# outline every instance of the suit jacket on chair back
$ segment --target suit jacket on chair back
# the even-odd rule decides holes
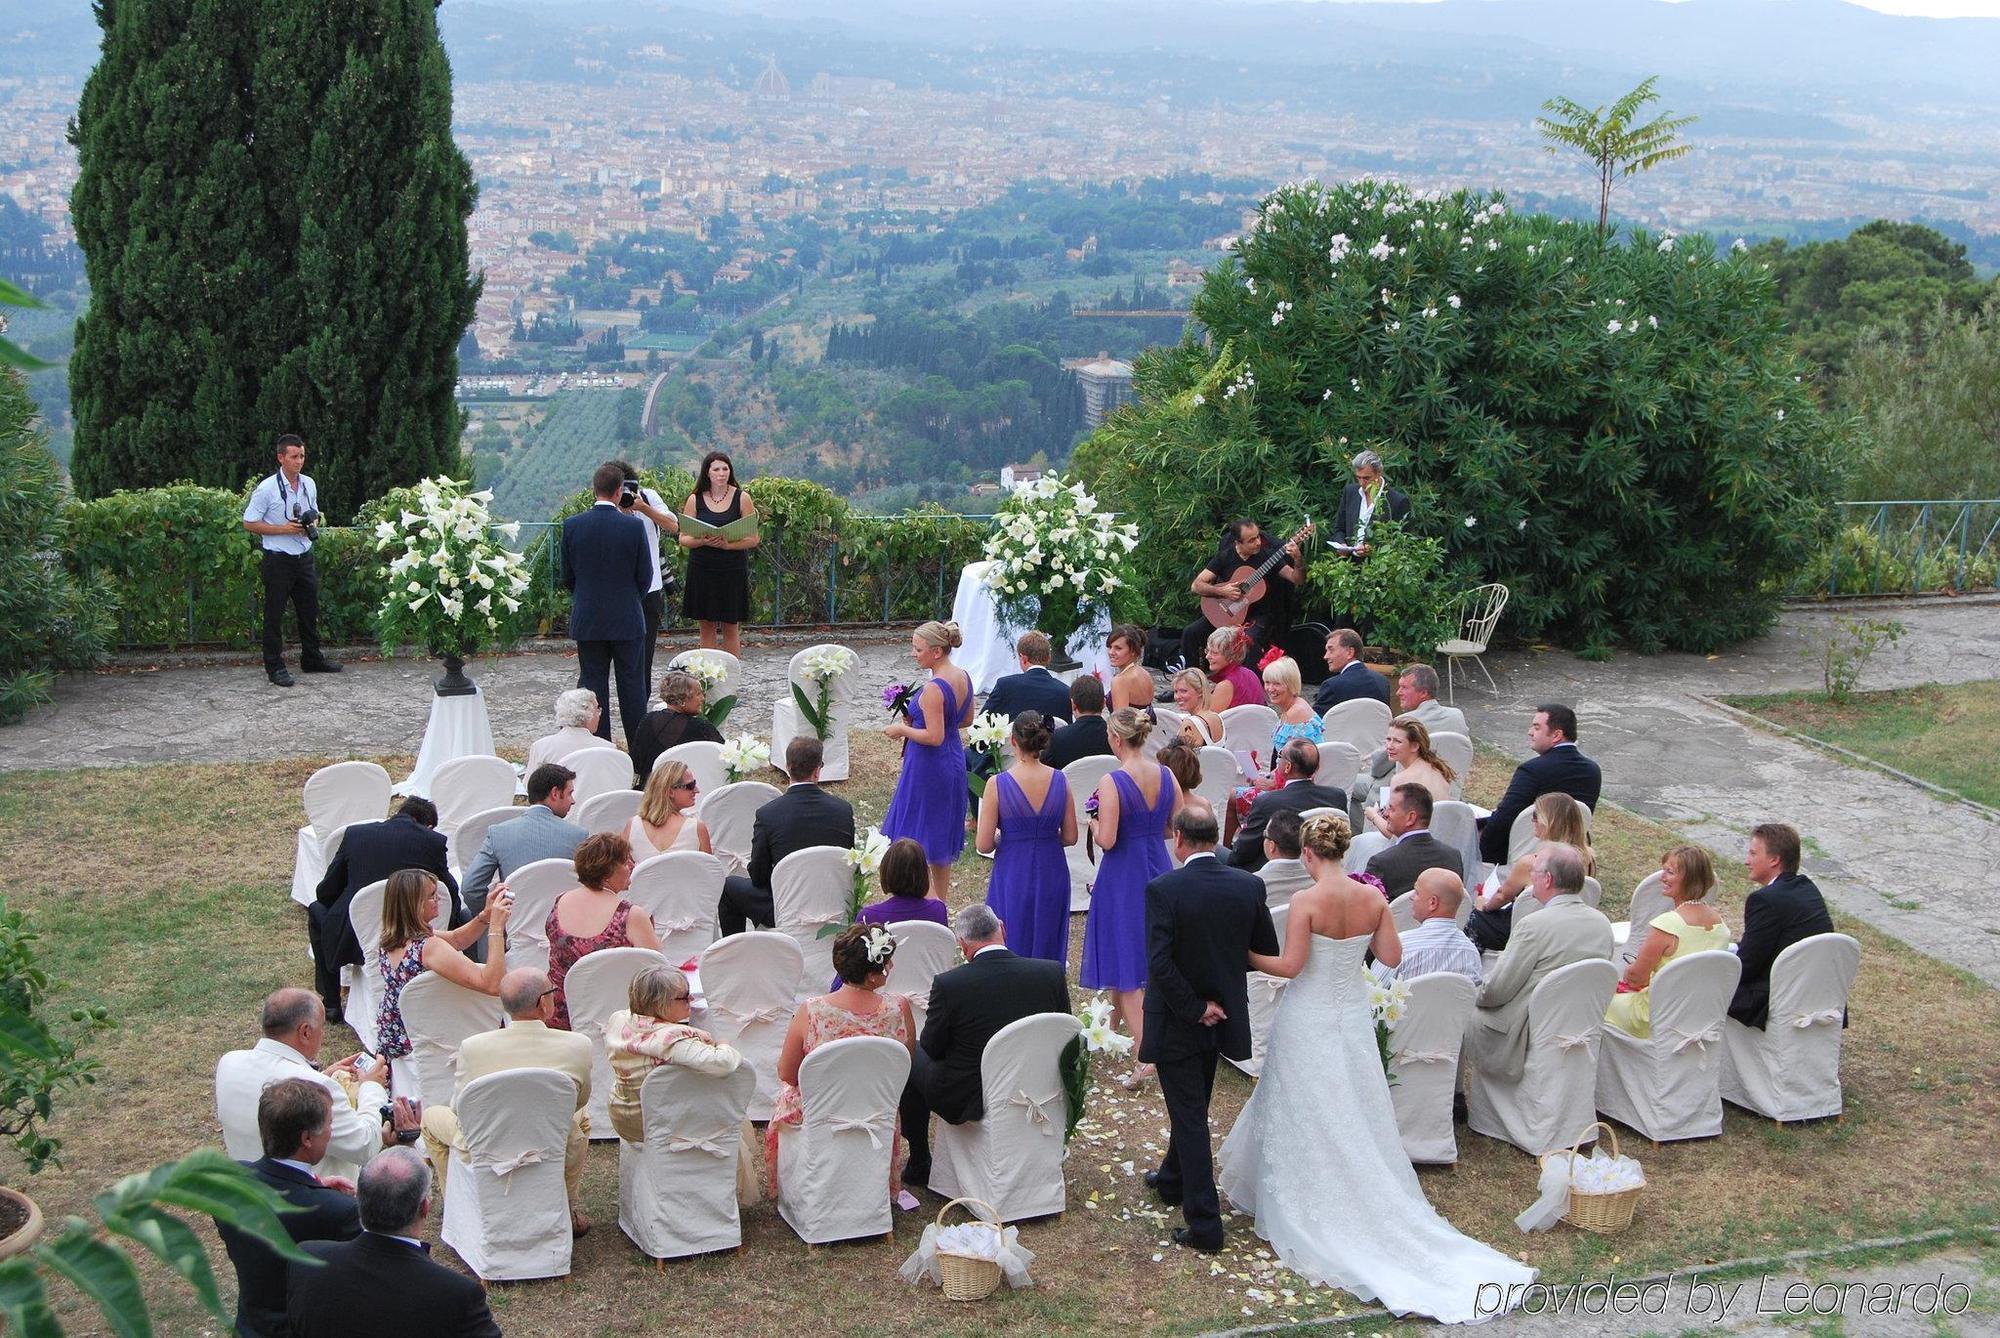
[[[984,1049],[994,1035],[1010,1023],[1045,1012],[1070,1012],[1069,994],[1061,963],[1019,956],[1001,947],[978,952],[973,961],[937,976],[933,981],[920,1045],[934,1063],[927,1068],[926,1100],[932,1111],[951,1124],[978,1119],[984,1114],[981,1065]]]
[[[1737,948],[1742,972],[1727,1014],[1747,1027],[1764,1028],[1768,1020],[1770,973],[1777,956],[1790,946],[1812,935],[1835,932],[1823,896],[1811,879],[1800,873],[1784,874],[1751,893],[1745,903],[1743,936]]]
[[[287,1203],[302,1211],[284,1213],[280,1219],[294,1242],[350,1240],[361,1232],[356,1198],[321,1185],[317,1177],[278,1160],[266,1157],[241,1163],[257,1180],[278,1193]],[[235,1331],[241,1338],[273,1338],[288,1332],[286,1316],[287,1262],[260,1240],[218,1220],[216,1228],[237,1275],[239,1291]]]
[[[607,505],[594,505],[563,522],[560,553],[562,585],[571,592],[570,634],[577,641],[638,641],[645,636],[643,598],[653,579],[645,527],[639,518]]]
[[[429,1259],[428,1250],[371,1230],[346,1243],[312,1242],[302,1248],[324,1262],[323,1268],[297,1267],[289,1271],[287,1311],[292,1338],[349,1338],[364,1332],[371,1338],[500,1338],[501,1331],[493,1318],[480,1282]]]
[[[1281,949],[1259,877],[1199,854],[1182,867],[1151,880],[1145,891],[1149,973],[1144,1006],[1145,1027],[1139,1060],[1151,1062],[1185,1057],[1213,1049],[1229,1059],[1245,1059],[1252,1053],[1247,996],[1248,952],[1276,955]],[[1199,1022],[1208,1002],[1218,1003],[1228,1016],[1213,1028]]]
[[[855,830],[852,806],[847,801],[824,791],[819,785],[809,782],[795,782],[781,795],[761,806],[754,816],[752,847],[746,871],[753,886],[769,890],[772,871],[784,857],[803,849],[818,846],[832,846],[846,849],[854,846]]]

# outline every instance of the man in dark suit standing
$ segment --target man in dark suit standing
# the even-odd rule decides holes
[[[956,912],[952,926],[967,964],[936,976],[931,985],[927,1017],[901,1103],[901,1126],[911,1150],[902,1172],[905,1184],[926,1184],[931,1168],[929,1117],[933,1113],[952,1125],[978,1120],[985,1114],[980,1064],[987,1044],[1001,1029],[1020,1019],[1042,1013],[1069,1013],[1070,999],[1062,963],[1015,955],[1004,946],[1004,925],[986,903],[973,903]]]
[[[1812,880],[1799,872],[1802,842],[1798,831],[1787,824],[1767,823],[1753,827],[1745,863],[1751,876],[1759,885],[1745,901],[1744,932],[1737,948],[1742,968],[1727,1015],[1746,1026],[1764,1030],[1768,1022],[1770,974],[1774,961],[1787,947],[1814,935],[1834,932],[1835,928],[1822,895]]]
[[[439,815],[434,804],[420,796],[406,797],[393,817],[385,821],[350,826],[316,890],[316,903],[308,908],[308,931],[315,961],[316,987],[331,1020],[340,1016],[339,967],[363,963],[363,946],[356,940],[348,915],[354,893],[405,868],[421,869],[438,877],[451,894],[451,926],[459,926],[466,918],[458,899],[458,886],[447,865],[447,839],[435,831]]]
[[[1389,704],[1390,688],[1388,680],[1368,667],[1359,657],[1363,646],[1362,636],[1352,628],[1336,628],[1327,636],[1324,654],[1330,674],[1319,685],[1314,698],[1314,710],[1322,714],[1333,706],[1349,700],[1366,699]]]
[[[332,1096],[324,1085],[308,1079],[285,1079],[265,1086],[258,1102],[257,1119],[263,1154],[257,1161],[239,1163],[295,1209],[279,1217],[294,1242],[351,1240],[361,1231],[354,1185],[341,1179],[320,1179],[313,1170],[326,1155],[332,1135]],[[287,1262],[260,1239],[218,1220],[217,1229],[237,1275],[239,1294],[234,1332],[241,1338],[276,1338],[286,1332]]]
[[[1047,636],[1037,631],[1028,631],[1017,640],[1017,656],[1023,672],[1003,676],[996,681],[984,705],[985,711],[1004,716],[1011,724],[1024,710],[1033,709],[1041,713],[1045,721],[1066,722],[1069,718],[1070,700],[1067,688],[1048,668],[1052,657],[1052,646]]]
[[[847,801],[824,791],[818,783],[823,759],[823,742],[808,735],[795,736],[786,747],[785,771],[792,779],[785,792],[758,809],[754,817],[752,847],[747,864],[748,876],[733,875],[726,879],[718,908],[720,934],[742,933],[750,922],[769,929],[774,923],[771,877],[774,867],[788,855],[813,846],[853,847],[855,840],[853,808]]]
[[[1432,795],[1421,785],[1408,783],[1395,787],[1382,817],[1396,839],[1368,860],[1365,871],[1383,880],[1386,895],[1391,899],[1413,890],[1419,875],[1429,869],[1445,869],[1463,878],[1463,859],[1459,851],[1433,838],[1428,829],[1434,807]]]
[[[325,1266],[290,1268],[286,1309],[293,1338],[348,1338],[361,1331],[373,1338],[500,1338],[501,1331],[491,1313],[480,1281],[432,1261],[422,1234],[432,1208],[430,1167],[421,1155],[411,1148],[391,1148],[376,1155],[359,1174],[358,1201],[362,1235],[346,1243],[314,1242],[303,1247]]]
[[[1317,784],[1312,780],[1319,767],[1319,747],[1307,739],[1293,738],[1280,751],[1274,771],[1279,787],[1259,793],[1238,829],[1227,863],[1236,868],[1254,873],[1265,863],[1263,835],[1272,815],[1280,811],[1303,812],[1312,808],[1329,807],[1345,812],[1345,791]]]
[[[1387,520],[1402,523],[1407,521],[1411,511],[1409,499],[1403,492],[1385,485],[1383,458],[1375,451],[1363,450],[1350,461],[1356,481],[1346,486],[1342,496],[1331,541],[1337,548],[1344,547],[1356,558],[1365,558],[1370,552],[1369,531],[1376,522]]]
[[[1112,755],[1108,740],[1108,727],[1104,716],[1105,694],[1101,681],[1093,675],[1081,674],[1069,686],[1070,722],[1054,730],[1050,744],[1042,759],[1047,765],[1059,769],[1083,757]]]
[[[1481,825],[1480,858],[1490,865],[1506,862],[1511,829],[1516,818],[1543,794],[1560,791],[1595,810],[1601,795],[1601,769],[1598,763],[1584,756],[1577,746],[1577,720],[1574,710],[1567,705],[1549,704],[1538,707],[1528,732],[1528,742],[1536,755],[1517,767],[1501,800]]]
[[[653,577],[653,560],[647,556],[647,532],[640,520],[617,506],[625,476],[617,464],[604,464],[593,474],[594,505],[563,523],[561,543],[561,582],[573,597],[569,624],[579,659],[578,687],[591,690],[601,703],[597,734],[609,742],[609,680],[615,671],[621,720],[629,747],[649,705],[644,669],[645,614],[644,599]]]
[[[1208,1113],[1218,1055],[1241,1060],[1251,1053],[1246,981],[1249,953],[1277,954],[1279,944],[1261,880],[1214,858],[1219,831],[1213,810],[1199,797],[1190,797],[1174,817],[1174,846],[1182,867],[1151,880],[1145,894],[1149,971],[1139,1060],[1156,1065],[1170,1122],[1170,1142],[1159,1169],[1146,1173],[1145,1181],[1168,1205],[1181,1204],[1186,1225],[1173,1231],[1174,1242],[1209,1254],[1220,1250],[1224,1237],[1215,1182]]]

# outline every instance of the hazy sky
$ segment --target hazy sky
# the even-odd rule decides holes
[[[2000,17],[2000,0],[1847,0],[1884,13],[1941,17],[1972,17],[1991,18]],[[1432,0],[1409,0],[1409,2],[1428,3]]]

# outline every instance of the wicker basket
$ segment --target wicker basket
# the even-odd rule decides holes
[[[1632,1188],[1606,1193],[1590,1193],[1579,1190],[1575,1184],[1575,1165],[1579,1150],[1596,1129],[1603,1129],[1610,1138],[1612,1156],[1620,1156],[1618,1139],[1612,1127],[1599,1120],[1588,1127],[1569,1152],[1570,1192],[1568,1209],[1563,1219],[1579,1229],[1602,1234],[1614,1233],[1623,1230],[1631,1223],[1644,1182]]]
[[[1002,1280],[1002,1271],[997,1261],[954,1254],[939,1249],[938,1260],[944,1297],[956,1301],[975,1301],[984,1299],[997,1289]],[[1004,1229],[996,1211],[983,1201],[969,1198],[955,1198],[945,1204],[938,1214],[937,1226],[944,1227],[947,1213],[954,1207],[961,1207],[969,1219],[987,1223],[998,1233]],[[984,1213],[974,1213],[973,1208],[981,1209]]]

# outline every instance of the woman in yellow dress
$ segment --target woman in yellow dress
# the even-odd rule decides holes
[[[1661,891],[1674,905],[1652,919],[1638,954],[1626,970],[1606,1015],[1606,1023],[1642,1040],[1650,1036],[1650,982],[1669,959],[1701,951],[1727,949],[1733,936],[1717,910],[1702,901],[1715,886],[1714,870],[1705,850],[1686,844],[1669,852],[1662,860]]]

